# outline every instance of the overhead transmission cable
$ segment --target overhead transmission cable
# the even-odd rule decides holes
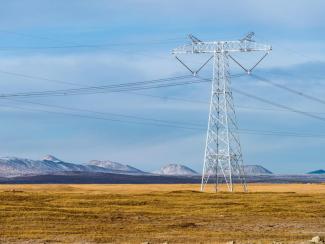
[[[0,98],[20,97],[43,96],[64,96],[71,95],[92,94],[112,92],[120,92],[129,91],[150,89],[166,87],[184,85],[207,82],[202,80],[194,80],[176,81],[179,80],[184,80],[185,78],[189,78],[189,76],[180,76],[178,77],[173,77],[161,79],[143,81],[137,82],[123,83],[108,85],[96,86],[92,86],[77,88],[68,89],[50,90],[30,92],[22,92],[16,93],[0,94]]]
[[[41,76],[37,76],[33,75],[14,72],[8,71],[0,70],[0,73],[16,76],[28,79],[37,79],[55,83],[80,87],[85,87],[80,84],[80,83],[69,81],[58,79],[54,79]],[[155,95],[151,94],[147,94],[131,91],[127,91],[124,93],[134,94],[132,95],[147,97],[158,99],[169,100],[201,104],[209,104],[209,102],[208,101],[193,99],[182,98],[178,97],[164,96]],[[288,110],[284,109],[276,109],[259,107],[243,106],[236,106],[237,108],[253,110],[269,111],[282,112],[288,112]],[[308,113],[317,114],[325,114],[325,112],[310,112]]]
[[[102,115],[106,115],[110,116],[119,117],[130,119],[134,119],[147,121],[163,123],[172,124],[178,124],[176,125],[184,124],[193,126],[197,126],[201,127],[205,125],[201,124],[195,123],[170,120],[166,120],[153,118],[149,118],[135,115],[133,115],[118,113],[107,112],[93,111],[95,110],[77,108],[58,105],[49,104],[37,102],[33,102],[24,100],[25,101],[14,99],[6,99],[8,100],[20,103],[27,104],[39,105],[42,106],[56,108],[66,110],[91,113]]]
[[[82,118],[93,119],[114,122],[118,122],[130,124],[141,125],[151,125],[161,127],[168,127],[182,129],[197,131],[205,131],[205,128],[206,127],[182,122],[170,121],[173,124],[165,124],[168,122],[167,120],[160,124],[161,121],[141,122],[143,121],[128,121],[124,119],[109,118],[105,117],[92,116],[81,114],[72,113],[64,112],[52,111],[41,109],[30,108],[15,106],[6,106],[26,111],[27,110],[44,112],[48,113],[52,113],[60,115],[70,116]],[[291,132],[279,131],[266,131],[246,129],[240,129],[236,132],[243,134],[259,135],[266,136],[273,136],[296,137],[300,137],[321,138],[325,138],[325,135],[315,134],[307,134]],[[41,104],[44,106],[48,106],[49,105]]]
[[[261,97],[248,93],[235,88],[232,88],[233,92],[234,90],[235,92],[248,97],[262,102],[279,108],[287,110],[298,114],[303,115],[307,117],[313,118],[324,122],[325,121],[325,117],[322,117],[311,113],[293,108],[286,105],[281,104],[276,102],[271,101]],[[204,78],[200,77],[200,79],[202,79],[208,81],[209,79]]]
[[[47,36],[42,36],[38,35],[30,34],[23,32],[19,32],[10,30],[6,30],[0,29],[0,33],[10,34],[13,35],[30,38],[37,39],[48,40],[61,43],[72,43],[59,39]],[[149,41],[149,42],[151,41],[155,42],[156,41],[167,41],[180,40],[184,40],[187,38],[183,37],[173,37],[175,38],[158,39],[154,39]],[[78,44],[74,42],[73,43],[73,44]],[[140,42],[143,43],[143,42],[144,41]]]
[[[106,113],[83,109],[79,109],[55,105],[47,105],[49,104],[30,102],[28,101],[27,103],[56,108],[77,111],[90,112],[99,114],[104,115],[110,115],[122,117],[127,118],[137,119],[154,122],[157,122],[158,124],[155,123],[154,125],[163,126],[167,124],[168,127],[173,127],[194,130],[203,130],[205,126],[198,124],[183,122],[163,120],[158,119],[146,118],[137,116],[121,114]],[[240,129],[240,133],[248,134],[265,135],[293,136],[304,137],[316,137],[318,136],[307,134],[300,134],[292,132],[287,132],[261,131],[252,130],[244,129]],[[124,122],[123,120],[119,119],[110,119],[85,115],[58,112],[53,112],[65,115],[70,115],[80,117],[109,120],[109,121]],[[12,100],[18,102],[26,103],[26,101]],[[39,110],[37,111],[52,112],[54,111]],[[149,124],[147,123],[139,122],[142,124]],[[185,127],[181,125],[189,125]],[[140,124],[137,121],[136,124]],[[13,99],[9,99],[7,100],[11,100]]]
[[[162,96],[149,94],[134,92],[128,92],[131,94],[147,97],[150,97],[158,99],[167,101],[170,100],[184,102],[198,104],[209,104],[209,102],[204,100],[192,99],[183,98],[171,96]],[[236,108],[238,108],[246,110],[255,110],[264,111],[283,112],[293,112],[286,109],[278,109],[266,107],[248,106],[240,105],[236,105]],[[325,112],[320,112],[314,111],[312,112],[308,111],[309,113],[314,114],[324,114],[325,116]]]
[[[257,80],[258,80],[271,85],[275,87],[277,87],[299,96],[306,98],[310,100],[324,104],[325,104],[325,100],[319,98],[315,96],[310,95],[300,91],[298,91],[289,87],[285,85],[274,82],[272,80],[264,78],[260,76],[253,74],[250,75]]]
[[[168,127],[175,127],[175,123],[179,123],[178,122],[172,121],[164,121],[162,120],[145,118],[136,116],[124,115],[119,114],[119,115],[115,114],[115,116],[129,117],[145,120],[151,120],[151,122],[156,122],[160,123],[156,125],[161,126],[162,126],[167,123],[173,123],[171,124],[167,124]],[[69,115],[81,117],[92,118],[99,119],[103,119],[103,118],[99,117],[95,117],[86,115],[82,115],[73,113],[74,114],[64,112],[63,114],[65,115]],[[196,124],[192,124],[194,123],[188,125],[193,126],[191,127],[184,127],[176,125],[177,128],[193,129],[195,130],[199,129],[199,128],[196,128],[200,125]],[[38,103],[38,104],[39,105],[46,106],[50,106],[62,109],[68,109],[72,110],[73,108],[67,108],[67,107],[47,105]],[[260,132],[255,132],[251,130],[243,130],[242,133],[252,134],[253,133],[257,134]],[[269,135],[267,134],[273,135],[277,134],[282,135],[278,133],[268,132],[262,132],[259,134],[265,135]],[[110,119],[105,118],[104,119],[108,120],[113,121],[122,121],[119,119]],[[197,82],[202,82],[202,81],[206,82],[210,82],[210,80],[206,79],[202,80],[202,79]],[[73,110],[84,111],[86,112],[86,110],[81,109],[75,109]],[[290,137],[291,135],[297,135],[293,133],[290,133]],[[58,113],[62,114],[62,112],[55,112],[53,113]],[[285,107],[281,105],[282,108],[288,108],[286,107]],[[47,112],[54,112],[52,111],[44,111]],[[295,109],[294,112],[298,112]],[[306,115],[306,112],[302,114]],[[300,134],[297,134],[298,135],[296,136],[300,136]],[[100,112],[95,112],[97,113],[102,113]],[[205,127],[201,127],[200,130],[201,129]],[[87,112],[90,112],[88,109]],[[184,125],[183,121],[182,124]],[[274,103],[271,104],[274,105]],[[91,111],[92,112],[94,112],[95,111]],[[249,94],[244,94],[247,95]],[[18,100],[13,100],[16,101]],[[33,102],[28,102],[31,103]],[[37,103],[33,103],[36,104],[37,104]],[[43,111],[45,110],[40,110]],[[140,122],[135,122],[138,123]],[[289,134],[285,134],[288,135],[289,135]]]
[[[11,107],[16,108],[17,108],[21,110],[28,110],[44,112],[48,113],[52,113],[61,115],[65,115],[77,117],[92,119],[108,121],[114,122],[118,122],[131,124],[150,125],[161,127],[169,127],[181,129],[196,130],[198,130],[198,127],[192,126],[186,126],[182,125],[178,126],[177,124],[171,124],[164,122],[159,123],[151,122],[132,121],[122,120],[124,119],[110,118],[93,116],[82,114],[64,112],[52,111],[41,109],[33,108],[29,108],[16,106],[12,106]],[[10,107],[11,106],[7,106],[8,107]]]
[[[294,49],[290,48],[275,40],[272,40],[273,45],[274,45],[282,49],[283,50],[296,55],[302,57],[313,60],[317,62],[323,62],[325,61],[318,58],[302,52],[300,52]],[[262,41],[266,41],[266,39],[262,38],[259,38],[264,40]]]
[[[126,44],[120,43],[112,43],[110,44],[106,44],[82,45],[61,46],[41,47],[38,48],[40,48],[40,49],[47,48],[68,48],[95,47],[100,47],[116,45],[133,45],[137,43],[124,43]],[[72,85],[79,85],[77,84],[59,81],[58,80],[48,79],[48,81],[50,81],[60,83],[64,83]],[[306,115],[310,113],[293,109],[292,109],[288,111],[290,111]],[[289,107],[288,107],[284,105],[277,104],[278,108],[279,107],[278,105],[287,111]],[[184,85],[190,83],[190,84],[193,82],[183,82],[183,84],[170,84],[170,86],[177,85]],[[18,74],[16,72],[16,75],[25,76],[25,78],[32,78],[31,76]],[[240,91],[241,94],[249,96],[253,98],[251,95]],[[291,89],[290,91],[294,92],[297,94],[302,95],[301,93]],[[261,100],[261,99],[255,96],[255,100],[257,98],[261,101],[266,102],[266,100],[265,99]],[[144,89],[159,88],[157,87],[145,87]],[[14,72],[5,72],[5,71],[1,73],[14,74]],[[272,102],[268,104],[274,105],[277,103]],[[321,119],[320,118],[319,116],[314,116],[312,117]],[[27,47],[27,48],[31,48],[33,49],[38,47]],[[154,44],[158,44],[163,42],[158,42],[156,43],[151,43]],[[23,93],[24,95],[28,96],[27,93]],[[17,47],[20,48],[25,48],[23,47]],[[237,89],[236,92],[239,92]],[[166,86],[162,86],[160,87],[164,87]],[[183,101],[185,101],[184,98]],[[77,109],[80,110],[82,109]]]
[[[0,94],[0,98],[28,97],[33,96],[65,96],[69,95],[92,94],[112,92],[120,92],[141,90],[158,88],[191,84],[206,82],[212,82],[208,79],[196,77],[199,80],[195,81],[189,81],[175,82],[164,84],[160,84],[163,82],[170,81],[174,81],[177,79],[183,79],[189,76],[180,76],[178,77],[172,77],[168,78],[145,81],[118,84],[102,86],[94,86],[79,88],[70,89],[52,90],[36,92],[15,93],[7,94]],[[325,118],[308,112],[295,109],[284,105],[269,101],[263,98],[250,94],[244,92],[236,89],[234,91],[271,105],[285,109],[290,111],[320,120],[325,121]]]
[[[103,44],[97,43],[99,44],[81,44],[63,45],[43,46],[10,46],[4,47],[6,46],[0,46],[0,50],[2,51],[19,50],[36,50],[57,49],[72,49],[89,48],[93,48],[98,49],[123,46],[135,46],[145,44],[146,46],[151,45],[162,45],[172,43],[173,43],[180,40],[175,38],[176,39],[157,40],[153,41],[129,42],[101,43]]]
[[[37,76],[33,75],[14,72],[8,71],[0,70],[0,73],[16,76],[28,79],[37,79],[55,83],[80,87],[85,87],[82,84],[75,82],[58,79],[54,79],[41,76]],[[209,104],[209,102],[207,101],[195,99],[191,99],[176,97],[166,96],[162,96],[150,94],[141,93],[132,91],[127,91],[124,93],[134,94],[132,95],[147,97],[158,99],[169,100],[201,104]],[[288,112],[288,110],[284,109],[276,109],[259,107],[243,106],[236,106],[236,107],[241,109],[256,110],[267,111],[284,112]],[[310,112],[308,113],[317,114],[325,114],[325,112]]]
[[[238,89],[233,88],[233,89],[235,92],[248,97],[274,106],[277,107],[288,110],[289,111],[306,116],[307,117],[313,118],[318,120],[325,121],[325,117],[322,117],[308,112],[299,110],[285,105],[274,102],[271,101],[255,95],[248,93],[245,92]]]

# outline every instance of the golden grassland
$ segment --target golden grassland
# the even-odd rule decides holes
[[[191,184],[159,185],[49,185],[0,185],[0,242],[53,243],[57,242],[110,243],[139,243],[147,241],[151,243],[224,243],[235,239],[239,243],[271,243],[275,241],[286,243],[300,243],[307,240],[316,235],[325,235],[325,184],[249,184],[249,193],[238,192],[234,193],[219,192],[213,194],[213,187],[209,185],[207,194],[199,192],[199,185]]]

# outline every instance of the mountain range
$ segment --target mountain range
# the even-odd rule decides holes
[[[130,166],[114,162],[108,161],[102,161],[94,160],[86,164],[77,164],[65,162],[51,155],[47,155],[41,160],[35,160],[13,157],[4,157],[0,158],[0,177],[13,177],[31,175],[59,174],[67,174],[73,172],[96,172],[105,173],[128,174],[146,174],[146,173]]]
[[[4,157],[0,158],[0,177],[17,177],[22,176],[45,175],[65,175],[77,172],[84,173],[107,173],[131,175],[149,175],[174,176],[199,176],[200,174],[187,166],[179,164],[167,164],[158,170],[151,173],[146,172],[126,164],[124,164],[107,160],[103,161],[97,160],[93,160],[85,164],[77,164],[65,162],[51,155],[46,155],[42,160],[34,160],[15,157]],[[244,168],[246,175],[268,175],[273,173],[259,165],[246,165]]]

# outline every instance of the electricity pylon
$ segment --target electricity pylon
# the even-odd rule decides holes
[[[238,132],[237,120],[233,102],[233,97],[231,87],[229,63],[229,58],[242,68],[248,75],[265,58],[272,49],[270,45],[256,43],[253,39],[254,33],[250,32],[240,40],[234,41],[212,41],[208,42],[202,41],[192,35],[189,35],[191,43],[177,48],[172,51],[178,61],[190,71],[196,77],[199,71],[213,59],[212,90],[211,95],[208,126],[207,133],[201,185],[201,191],[203,191],[211,176],[215,176],[215,190],[218,191],[219,178],[224,181],[229,191],[234,191],[234,177],[237,176],[246,192],[247,188],[243,164],[243,160],[241,147]],[[255,51],[266,52],[251,69],[247,69],[230,54],[238,52],[252,52]],[[208,54],[212,55],[203,64],[198,70],[194,71],[178,57],[182,54]]]

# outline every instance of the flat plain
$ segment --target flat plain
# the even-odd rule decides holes
[[[213,186],[209,185],[205,193],[199,192],[199,185],[194,184],[158,185],[153,184],[139,185],[63,185],[0,185],[0,243],[7,243],[107,243],[140,243],[144,242],[155,243],[225,243],[232,240],[238,243],[304,243],[316,235],[325,236],[325,184],[249,184],[249,193],[243,193],[238,185],[235,193],[222,192],[214,193]]]

